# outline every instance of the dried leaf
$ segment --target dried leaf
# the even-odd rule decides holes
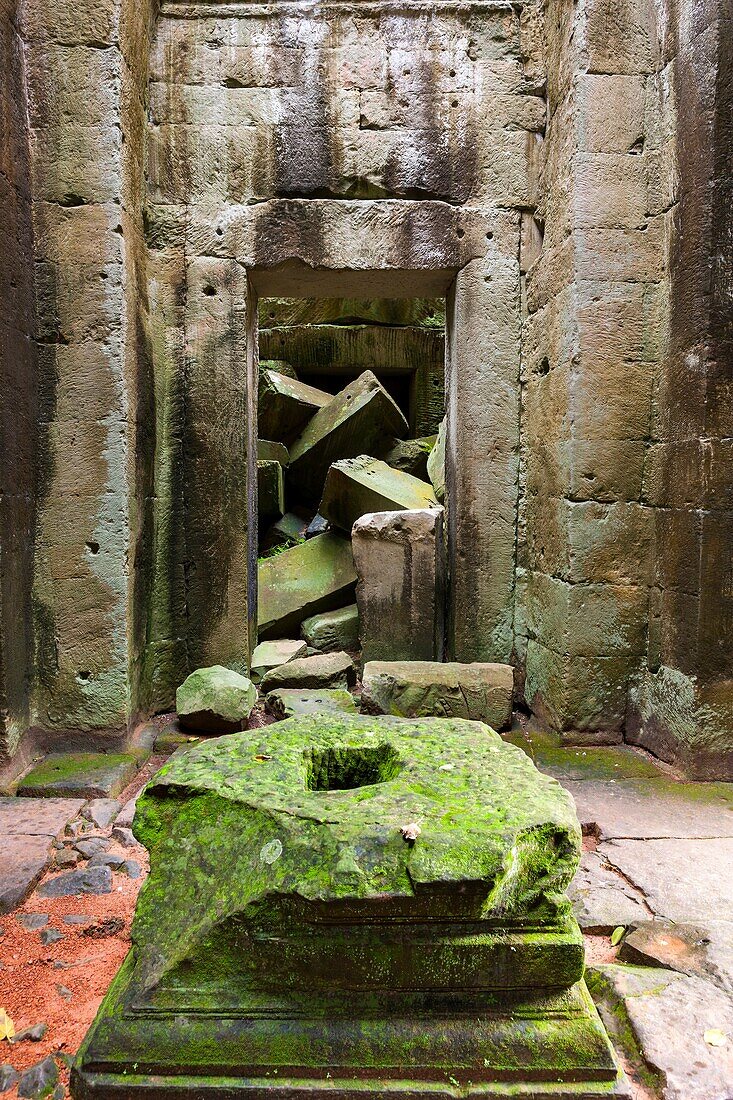
[[[610,942],[613,947],[619,944],[625,935],[626,929],[624,926],[617,926],[614,930],[610,938]]]
[[[705,1030],[704,1035],[704,1041],[709,1045],[717,1047],[724,1046],[727,1042],[727,1034],[721,1030],[716,1028]]]
[[[4,1009],[0,1008],[0,1040],[12,1040],[15,1035],[15,1028],[12,1019],[9,1017]]]
[[[408,841],[413,841],[420,835],[421,831],[419,824],[413,822],[401,827],[401,832],[404,839]]]

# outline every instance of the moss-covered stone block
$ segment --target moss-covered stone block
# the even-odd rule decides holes
[[[338,608],[353,599],[356,577],[350,541],[340,534],[328,532],[308,540],[269,558],[261,559],[258,564],[258,623],[260,638],[265,639],[297,635],[304,620],[319,612]]]
[[[316,413],[290,448],[289,481],[303,494],[316,502],[320,497],[329,468],[334,462],[364,454],[379,454],[389,446],[394,437],[407,435],[408,425],[400,409],[371,371],[365,371],[359,378],[336,395],[327,406]]]
[[[363,454],[355,458],[334,462],[328,471],[318,512],[332,524],[350,533],[356,520],[368,513],[394,511],[434,509],[440,507],[431,485],[407,473],[392,468],[385,462]]]
[[[258,515],[259,523],[264,526],[283,516],[285,509],[285,501],[283,471],[280,462],[271,460],[258,460],[257,469]]]
[[[582,981],[583,941],[563,892],[577,867],[582,840],[571,797],[553,780],[538,773],[526,755],[480,723],[446,719],[414,720],[317,714],[202,743],[165,765],[139,798],[133,831],[151,854],[151,873],[141,893],[132,931],[133,946],[78,1056],[72,1081],[76,1096],[130,1095],[176,1096],[187,1090],[214,1097],[335,1097],[380,1096],[501,1098],[546,1096],[561,1100],[627,1096],[615,1059]]]
[[[22,796],[84,798],[113,798],[129,784],[150,753],[145,752],[136,754],[76,753],[54,753],[47,756],[44,760],[25,775],[18,785],[17,794]]]
[[[324,407],[333,400],[333,395],[304,384],[296,379],[271,370],[266,370],[260,373],[258,399],[258,430],[261,438],[287,444],[299,433],[318,410]]]
[[[496,663],[470,663],[395,660],[391,661],[373,660],[365,664],[363,676],[362,707],[368,711],[407,717],[423,717],[428,716],[462,718],[483,721],[498,729],[506,728],[511,721],[514,673],[512,666]]]
[[[357,714],[356,701],[349,691],[336,688],[314,689],[279,688],[269,692],[266,697],[267,710],[279,720],[289,719],[295,716],[338,713]]]
[[[346,607],[333,611],[315,615],[304,621],[301,627],[301,635],[309,646],[324,652],[339,650],[352,650],[357,648],[359,643],[359,617],[357,605],[352,603]]]
[[[226,733],[238,730],[249,717],[257,697],[256,688],[249,678],[221,665],[198,669],[190,674],[176,692],[176,706],[179,722],[183,728],[195,731]]]

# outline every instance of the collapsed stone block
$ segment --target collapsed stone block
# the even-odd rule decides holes
[[[296,659],[271,670],[262,679],[262,690],[267,693],[278,688],[347,688],[355,684],[356,674],[353,662],[346,652],[335,652]]]
[[[301,635],[310,647],[326,652],[334,650],[355,649],[359,644],[359,620],[357,604],[350,605],[335,611],[318,614],[304,621],[301,627]]]
[[[259,371],[260,375],[267,371],[272,371],[287,377],[297,380],[297,374],[293,365],[286,361],[273,359],[268,360],[259,360]]]
[[[282,466],[278,461],[257,461],[258,512],[259,522],[265,524],[284,514],[285,509],[284,488]]]
[[[286,444],[298,435],[314,414],[332,401],[334,396],[274,371],[266,370],[260,374],[258,400],[258,432],[262,438]]]
[[[366,371],[331,400],[330,404],[318,411],[291,447],[289,475],[292,484],[310,499],[317,500],[320,496],[329,468],[333,462],[362,454],[380,453],[394,438],[407,434],[408,424],[399,408],[371,371]]]
[[[341,535],[329,532],[306,541],[258,563],[258,624],[260,637],[264,639],[298,634],[302,622],[316,613],[341,607],[353,598],[356,575],[350,541]]]
[[[401,471],[393,469],[384,462],[363,454],[355,458],[334,462],[328,472],[318,512],[337,527],[350,533],[355,521],[367,513],[439,508],[439,503],[430,484]]]
[[[365,665],[363,675],[362,707],[370,712],[410,717],[434,716],[471,719],[485,722],[493,728],[499,730],[509,726],[511,720],[513,691],[513,669],[509,665],[494,663],[475,663],[471,664],[404,661],[371,661]]]
[[[352,538],[353,557],[358,577],[357,596],[360,636],[363,660],[436,660],[442,657],[444,644],[445,552],[443,533],[443,509],[380,512],[364,515],[354,524]]]
[[[307,527],[306,522],[295,513],[287,512],[272,525],[263,541],[263,545],[268,548],[285,544],[293,544],[304,540]]]
[[[570,795],[484,724],[448,719],[405,720],[318,713],[196,745],[157,774],[138,800],[134,834],[150,850],[151,872],[133,920],[131,953],[113,983],[73,1066],[72,1089],[88,1100],[116,1095],[179,1096],[184,1088],[216,1097],[343,1097],[396,1094],[427,1100],[450,1071],[452,1092],[521,1098],[628,1097],[623,1077],[583,982],[583,940],[563,893],[578,865],[582,837]]]
[[[436,441],[427,459],[427,473],[438,500],[443,504],[445,499],[445,477],[446,437],[447,425],[445,417],[441,423]]]
[[[148,754],[109,754],[101,753],[52,753],[28,772],[18,784],[17,795],[45,798],[113,798],[131,782]]]
[[[176,692],[176,708],[180,725],[184,728],[204,732],[227,733],[240,729],[243,723],[248,719],[256,700],[256,688],[249,678],[221,665],[198,669],[189,675]]]
[[[347,689],[311,689],[279,688],[268,693],[265,700],[268,711],[281,721],[299,715],[344,713],[357,714],[355,699]]]
[[[428,457],[437,441],[437,435],[397,441],[383,456],[385,462],[394,469],[400,470],[424,481],[428,479],[427,466]]]
[[[279,639],[268,641],[260,642],[253,651],[251,663],[251,671],[252,679],[256,682],[270,670],[278,667],[296,659],[305,656],[307,649],[306,643],[301,640],[293,640]]]
[[[282,466],[287,466],[289,459],[289,453],[287,447],[281,443],[264,439],[259,439],[257,445],[257,457],[258,461],[276,461]]]

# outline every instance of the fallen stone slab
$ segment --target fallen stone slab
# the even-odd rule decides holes
[[[262,680],[262,692],[267,693],[279,688],[348,688],[356,682],[356,673],[352,659],[345,652],[336,652],[297,659],[268,672]]]
[[[139,792],[127,801],[118,815],[115,821],[115,826],[125,827],[129,827],[132,823],[134,816],[137,802],[141,792]],[[188,738],[188,744],[198,739],[192,738]]]
[[[327,520],[321,515],[317,513],[307,526],[305,534],[306,539],[311,539],[330,530],[331,526]]]
[[[587,980],[609,1034],[639,1068],[647,1081],[655,1078],[656,1090],[652,1093],[668,1100],[729,1100],[733,1078],[733,1000],[709,981],[663,969],[608,964],[589,969]],[[725,1038],[720,1045],[714,1045],[721,1032]]]
[[[18,914],[15,919],[27,931],[35,931],[39,930],[47,925],[50,919],[48,914],[37,913]]]
[[[145,754],[65,753],[52,753],[24,776],[17,788],[17,794],[22,797],[75,796],[86,798],[114,798],[134,777],[146,758]]]
[[[34,801],[20,800],[15,797],[1,797],[0,802],[0,838],[10,834],[18,834],[54,837],[61,833],[67,824],[78,816],[84,804],[85,799],[49,798]]]
[[[433,716],[470,719],[483,721],[495,729],[501,729],[509,724],[511,717],[513,686],[513,669],[508,665],[492,663],[469,664],[407,661],[393,662],[373,661],[365,666],[363,675],[362,708],[370,712],[408,717]]]
[[[261,438],[287,444],[295,438],[317,412],[333,401],[333,395],[307,385],[293,378],[272,370],[266,370],[260,373],[258,399],[258,431]]]
[[[285,664],[297,658],[305,656],[307,648],[306,642],[302,640],[277,639],[269,641],[260,642],[255,648],[251,660],[251,674],[253,681],[258,682],[269,670]]]
[[[86,819],[90,821],[98,828],[103,829],[112,823],[122,809],[121,803],[115,799],[100,798],[91,800],[83,809],[82,814]]]
[[[427,470],[428,457],[437,441],[437,435],[397,441],[383,456],[385,462],[391,467],[409,474],[424,481],[429,480]]]
[[[38,889],[38,893],[45,897],[63,897],[84,894],[92,894],[97,895],[110,893],[112,889],[111,870],[106,866],[95,866],[62,874],[46,881]]]
[[[283,467],[287,466],[289,461],[289,453],[287,447],[283,444],[272,440],[259,439],[257,443],[257,461],[274,461],[279,463]]]
[[[445,569],[445,546],[443,534],[443,509],[438,506],[434,509],[368,513],[355,522],[352,534],[352,550],[358,578],[356,596],[359,618],[359,630],[363,661],[437,661],[442,657],[444,645]]]
[[[342,689],[330,689],[308,690],[288,688],[281,688],[269,692],[265,700],[268,711],[280,721],[299,715],[346,713],[357,714],[356,701],[349,691]]]
[[[634,927],[648,920],[651,912],[645,902],[643,893],[610,868],[597,852],[583,852],[580,866],[567,892],[580,927],[588,933],[609,934],[618,926]]]
[[[5,1063],[0,1066],[0,1093],[6,1092],[15,1085],[19,1078],[19,1074],[12,1065]]]
[[[239,730],[249,717],[256,700],[256,688],[250,679],[230,669],[218,665],[198,669],[189,675],[176,692],[176,708],[180,725],[186,729],[222,734]]]
[[[285,498],[282,465],[276,461],[257,461],[258,516],[260,524],[264,526],[283,515],[285,511]]]
[[[334,462],[328,471],[318,512],[332,524],[351,534],[354,522],[369,513],[440,508],[431,485],[407,473],[393,469],[382,461],[361,453],[358,457]]]
[[[259,362],[259,371],[260,375],[267,371],[272,371],[290,378],[297,380],[297,373],[293,365],[287,361],[276,359],[261,359]]]
[[[137,842],[132,831],[129,827],[124,827],[116,826],[112,831],[112,839],[123,845],[125,847],[131,847],[136,846]]]
[[[392,438],[407,435],[408,425],[400,409],[371,371],[367,371],[333,398],[330,403],[316,413],[290,448],[289,482],[299,490],[306,499],[316,500],[320,498],[329,468],[334,462],[364,454],[381,453]]]
[[[445,456],[447,423],[445,417],[441,423],[436,441],[427,459],[427,475],[433,487],[437,498],[443,504],[445,500]]]
[[[588,781],[563,783],[575,798],[578,814],[582,824],[595,823],[602,838],[615,839],[633,838],[640,839],[669,838],[692,839],[733,837],[733,783],[681,783],[665,778],[652,779],[626,779],[614,781]]]
[[[272,525],[263,541],[263,547],[267,549],[278,546],[295,544],[305,539],[308,525],[301,517],[291,512],[287,512]]]
[[[351,604],[335,611],[321,613],[305,620],[301,627],[301,635],[309,647],[323,652],[357,648],[359,643],[359,618],[357,604]]]
[[[258,624],[260,639],[267,639],[298,635],[303,621],[316,613],[339,608],[353,599],[356,577],[350,540],[337,533],[329,532],[307,541],[270,558],[261,559],[258,565]]]
[[[729,993],[733,993],[733,920],[703,922],[696,924],[678,923],[661,920],[650,920],[638,923],[622,940],[618,954],[619,961],[635,965],[661,967],[704,978]]]
[[[2,854],[0,861],[0,913],[8,913],[24,902],[48,867],[51,857],[51,839],[47,836],[33,836],[18,834],[11,834],[2,838],[0,842]]]
[[[603,841],[597,849],[605,859],[643,892],[654,915],[677,922],[692,923],[713,920],[730,920],[733,913],[733,876],[727,871],[733,864],[733,838],[700,840],[675,839],[619,840]]]

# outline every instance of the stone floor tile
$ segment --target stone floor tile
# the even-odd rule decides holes
[[[667,779],[624,779],[617,781],[566,781],[562,783],[574,796],[580,821],[586,829],[596,824],[603,839],[629,838],[640,839],[679,838],[733,838],[733,783],[682,783]]]
[[[0,838],[15,834],[55,837],[63,830],[67,823],[77,817],[84,804],[84,799],[58,798],[49,798],[40,800],[20,799],[13,797],[0,797]]]
[[[639,1049],[626,1052],[633,1058],[642,1058],[648,1073],[655,1077],[663,1100],[730,1100],[733,1093],[733,1004],[730,997],[710,982],[664,969],[608,965],[590,969],[587,976],[607,1028],[617,1043],[628,1046],[629,1030]],[[704,1036],[711,1032],[722,1032],[729,1037],[722,1045],[711,1045]]]
[[[587,932],[608,933],[620,925],[628,927],[648,920],[651,914],[641,891],[635,888],[608,866],[598,852],[585,852],[582,857],[580,867],[568,891],[576,917],[582,929]]]
[[[733,838],[697,840],[676,839],[612,840],[599,844],[598,853],[642,891],[654,914],[678,922],[693,922],[716,920],[730,921],[733,916]]]
[[[7,834],[0,839],[2,854],[0,861],[0,913],[8,913],[22,903],[29,894],[42,875],[48,863],[51,850],[51,838],[47,835]]]
[[[645,921],[629,932],[621,944],[618,957],[622,961],[637,965],[663,967],[707,979],[729,993],[733,993],[733,913],[730,921],[711,921],[697,924],[677,923],[659,920]]]

